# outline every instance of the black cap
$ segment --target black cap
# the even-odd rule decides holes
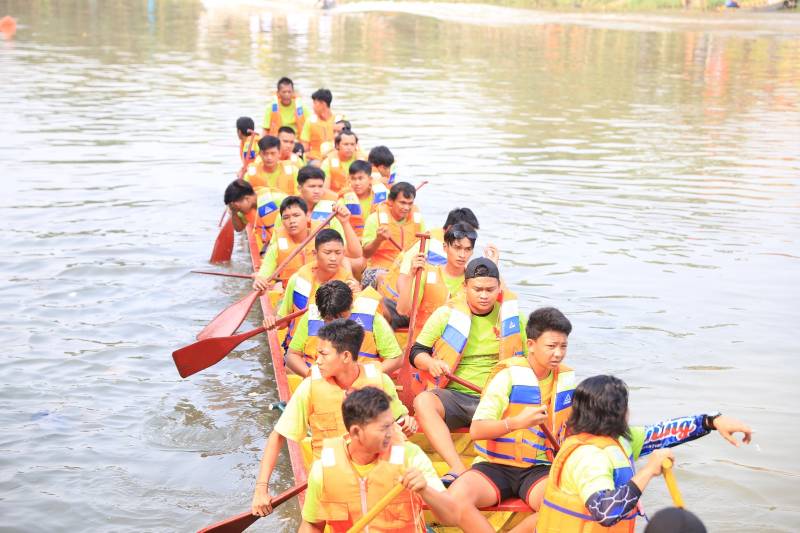
[[[500,280],[499,270],[496,264],[490,259],[484,257],[480,257],[471,260],[466,267],[464,276],[465,280],[477,277],[475,273],[479,267],[485,267],[489,272],[480,276],[481,277],[491,277]]]
[[[706,528],[696,515],[686,510],[675,507],[669,507],[659,511],[652,516],[645,530],[645,533],[707,533]]]

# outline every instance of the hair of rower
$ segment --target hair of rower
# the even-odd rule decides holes
[[[395,159],[388,147],[382,145],[376,146],[371,149],[368,155],[368,161],[373,165],[390,167],[395,163]]]
[[[315,249],[319,249],[323,245],[329,242],[338,242],[344,245],[344,241],[341,235],[337,231],[330,228],[325,228],[318,233],[315,238]]]
[[[405,198],[416,198],[416,188],[408,182],[398,182],[391,187],[388,197],[391,200],[395,200],[401,192]]]
[[[315,296],[316,305],[323,320],[333,320],[338,316],[351,308],[353,301],[353,293],[349,286],[341,280],[331,280],[319,286]]]
[[[312,100],[320,101],[326,103],[329,108],[332,102],[333,96],[331,91],[325,88],[321,88],[313,92],[311,96]]]
[[[300,208],[303,212],[307,212],[308,208],[307,204],[301,197],[297,196],[287,196],[280,204],[279,211],[282,216],[284,212],[291,207],[296,206]]]
[[[364,330],[358,323],[350,319],[336,319],[321,327],[318,332],[318,339],[330,342],[333,347],[337,352],[341,353],[346,351],[350,353],[352,361],[356,361],[364,338]]]
[[[347,395],[342,405],[342,412],[344,424],[348,432],[353,425],[367,425],[391,407],[391,398],[382,390],[372,386],[368,386],[355,391]]]
[[[476,230],[480,229],[477,217],[471,209],[465,207],[463,208],[457,208],[453,209],[449,212],[444,224],[443,229],[456,224],[460,222],[464,222],[470,225]]]
[[[584,380],[576,387],[573,397],[572,412],[567,422],[568,434],[586,433],[598,436],[606,436],[617,440],[620,436],[631,437],[627,421],[628,405],[628,390],[626,384],[620,379],[610,375],[597,375]]]
[[[372,166],[369,162],[360,160],[356,160],[351,163],[349,170],[349,175],[354,175],[360,172],[364,172],[368,176],[370,176],[372,172]]]
[[[244,116],[237,118],[236,125],[236,129],[244,135],[249,135],[251,131],[255,129],[255,124],[252,118]]]
[[[255,195],[255,192],[250,183],[242,179],[236,179],[227,186],[224,193],[224,201],[225,205],[229,205],[230,203],[238,201],[249,195]]]
[[[272,148],[280,149],[280,141],[276,136],[267,135],[258,140],[259,151],[265,151]]]
[[[444,242],[449,245],[453,245],[458,240],[464,238],[468,239],[473,247],[477,239],[477,232],[472,226],[466,223],[460,222],[449,227],[447,231],[444,234]]]
[[[535,340],[547,331],[555,331],[568,336],[572,330],[572,324],[561,311],[553,307],[544,307],[531,312],[528,318],[526,329],[527,338]]]
[[[312,179],[316,179],[324,181],[325,177],[324,171],[320,168],[312,165],[306,165],[298,171],[297,179],[297,183],[302,186],[305,182]]]
[[[294,88],[293,82],[290,78],[286,77],[282,77],[278,80],[277,84],[277,88],[279,91],[281,87],[285,85],[288,85]]]
[[[343,136],[351,136],[355,138],[355,142],[358,143],[359,139],[357,135],[351,130],[349,128],[345,128],[339,133],[335,136],[334,140],[334,144],[335,148],[338,148]]]

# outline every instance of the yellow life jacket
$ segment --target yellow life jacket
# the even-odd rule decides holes
[[[263,188],[258,191],[257,205],[253,219],[248,221],[252,223],[254,236],[259,250],[263,250],[264,247],[271,239],[275,223],[279,214],[279,205],[282,200],[282,195],[275,194],[269,189]]]
[[[568,437],[564,442],[551,467],[542,505],[536,527],[537,533],[554,533],[578,531],[585,533],[633,533],[635,529],[635,520],[638,514],[636,508],[612,527],[605,527],[594,521],[580,496],[566,493],[559,488],[565,463],[571,454],[579,447],[589,445],[601,448],[608,457],[612,468],[615,488],[625,485],[634,476],[632,453],[624,449],[620,442],[609,437],[603,437],[586,434],[579,434]]]
[[[316,365],[311,367],[310,384],[310,396],[308,421],[311,432],[313,458],[318,459],[321,454],[323,439],[339,437],[347,433],[342,416],[342,404],[347,393],[369,386],[373,386],[383,390],[383,374],[379,365],[373,363],[365,364],[358,363],[359,374],[356,380],[347,391],[341,388],[333,378],[325,379]]]
[[[471,324],[472,313],[466,301],[466,297],[462,295],[452,299],[446,304],[451,310],[448,322],[440,338],[434,343],[432,356],[449,364],[451,372],[455,374],[468,341]],[[524,354],[520,327],[518,302],[516,295],[506,288],[501,294],[496,303],[500,305],[499,320],[499,350],[498,359],[502,361],[511,357]],[[435,379],[425,371],[419,371],[416,380],[422,382],[427,389],[446,387],[449,380],[445,375]]]
[[[332,114],[328,120],[321,120],[315,113],[309,119],[309,149],[306,154],[307,159],[312,159],[321,160],[333,147],[333,143],[335,135],[333,127],[337,121],[342,120],[341,116]]]
[[[242,168],[246,168],[251,162],[255,161],[259,151],[258,143],[260,139],[260,135],[254,132],[243,140],[240,141],[240,145],[239,152],[242,163]]]
[[[315,295],[320,283],[317,278],[316,274],[317,264],[315,260],[302,266],[297,271],[292,296],[293,312],[300,310],[315,303]],[[343,265],[340,265],[336,273],[330,280],[338,280],[346,282],[354,279],[351,271]]]
[[[421,231],[421,216],[416,205],[408,216],[411,220],[401,224],[392,217],[389,206],[384,203],[376,206],[375,212],[377,216],[379,226],[388,226],[391,236],[403,250],[399,250],[389,239],[384,240],[368,261],[368,267],[373,268],[379,268],[390,269],[395,259],[401,251],[408,250],[418,239],[415,235]]]
[[[292,124],[283,124],[280,109],[280,102],[277,93],[274,93],[270,111],[269,134],[272,136],[277,136],[279,128],[285,125],[292,127],[298,135],[301,133],[305,119],[303,106],[300,97],[295,95],[293,101],[295,109],[294,114],[295,122],[293,127]]]
[[[393,163],[390,168],[388,178],[384,177],[378,170],[374,170],[371,174],[371,178],[375,181],[380,181],[386,186],[390,188],[397,180],[396,163]]]
[[[341,191],[339,195],[347,208],[351,212],[350,222],[357,235],[361,237],[363,234],[365,222],[370,213],[364,213],[359,199],[356,193],[348,188]],[[380,181],[372,184],[372,193],[371,210],[374,210],[376,206],[385,202],[388,196],[388,190]]]
[[[344,161],[340,160],[337,150],[328,155],[321,165],[326,174],[324,186],[333,192],[338,193],[349,186],[349,169],[351,164],[357,160],[365,160],[364,154],[360,152],[356,152],[349,161]]]
[[[347,449],[347,441],[343,438],[324,439],[321,455],[323,478],[319,514],[333,533],[344,533],[362,516],[375,506],[382,496],[392,489],[404,471],[405,453],[404,439],[395,432],[390,446],[381,456],[365,478],[360,478],[351,463]],[[405,489],[388,506],[371,521],[367,529],[373,533],[422,533],[426,531],[421,498],[415,493]]]
[[[287,285],[289,278],[301,268],[305,264],[313,260],[314,240],[312,239],[289,263],[279,275],[284,287]],[[273,238],[277,240],[277,264],[279,265],[292,253],[299,243],[295,243],[289,235],[284,226],[280,226],[274,232]],[[316,225],[312,222],[311,226],[312,228]]]
[[[511,432],[507,434],[493,439],[475,441],[474,446],[477,454],[494,463],[526,468],[536,464],[551,464],[554,455],[552,446],[538,427],[530,427]],[[484,391],[496,374],[505,369],[509,369],[512,383],[508,405],[501,418],[506,419],[518,414],[528,407],[536,407],[542,405],[548,399],[542,397],[538,379],[525,357],[512,357],[499,362],[493,369],[486,383]],[[549,417],[547,426],[559,443],[563,440],[571,408],[575,385],[575,375],[572,369],[564,365],[559,365],[553,376],[553,393],[546,404]],[[547,460],[539,459],[540,452],[545,452]]]

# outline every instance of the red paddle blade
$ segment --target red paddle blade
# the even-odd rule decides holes
[[[173,359],[180,375],[184,378],[190,376],[215,364],[225,358],[233,349],[246,340],[265,330],[261,327],[237,335],[226,337],[214,337],[201,340],[173,352]]]
[[[210,261],[212,263],[218,263],[230,261],[232,254],[234,242],[234,230],[232,220],[229,218],[227,223],[222,226],[215,242]]]
[[[240,533],[244,531],[257,520],[261,517],[255,516],[248,512],[246,512],[241,514],[217,523],[206,527],[198,531],[198,533]]]
[[[249,295],[222,311],[196,336],[200,340],[212,337],[226,337],[232,335],[239,327],[246,317],[259,295],[259,291],[253,291]]]

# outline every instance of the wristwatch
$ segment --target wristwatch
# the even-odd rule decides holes
[[[716,430],[714,423],[715,419],[722,415],[722,414],[718,411],[713,413],[704,415],[703,424],[704,429],[709,430]]]

